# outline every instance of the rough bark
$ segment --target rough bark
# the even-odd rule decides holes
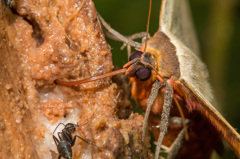
[[[120,88],[109,78],[72,87],[59,86],[54,83],[55,79],[74,80],[82,79],[112,71],[113,66],[110,49],[105,40],[104,36],[97,18],[93,2],[90,0],[76,1],[72,0],[58,0],[54,1],[40,0],[19,1],[15,1],[13,8],[7,8],[1,1],[0,8],[1,12],[0,17],[0,114],[0,158],[57,158],[58,154],[55,143],[52,138],[53,132],[56,127],[59,123],[77,123],[86,125],[78,127],[74,135],[78,135],[101,148],[97,148],[78,139],[76,143],[73,147],[73,158],[139,158],[142,156],[145,158],[151,158],[151,154],[146,155],[149,147],[149,138],[145,141],[145,145],[141,143],[142,125],[143,121],[142,116],[132,113],[129,117],[129,103],[125,102],[120,103],[128,103],[128,105],[122,108],[117,107]],[[119,109],[122,113],[116,113]]]

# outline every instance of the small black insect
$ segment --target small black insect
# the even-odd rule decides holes
[[[78,124],[68,123],[66,125],[62,123],[60,123],[55,129],[53,133],[53,139],[57,147],[59,154],[58,159],[61,159],[59,158],[64,157],[66,159],[72,159],[72,148],[70,147],[74,146],[77,137],[79,138],[85,142],[89,144],[91,144],[96,147],[98,147],[97,146],[89,142],[81,137],[76,135],[72,138],[72,132],[73,134],[76,130],[76,127],[80,127],[79,126]],[[64,125],[64,129],[62,129],[62,131],[57,133],[58,135],[58,139],[55,135],[54,137],[54,134],[56,130],[60,125]]]

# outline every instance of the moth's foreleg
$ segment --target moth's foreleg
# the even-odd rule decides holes
[[[105,35],[109,38],[117,41],[120,41],[137,49],[141,49],[141,45],[143,44],[134,41],[132,40],[131,40],[125,36],[122,35],[118,32],[112,28],[111,27],[111,26],[106,23],[108,22],[104,22],[106,21],[99,15],[101,14],[98,14],[98,18],[103,27]]]
[[[136,33],[129,36],[126,36],[126,37],[129,41],[133,41],[137,39],[142,39],[142,43],[141,44],[139,43],[140,45],[139,46],[143,44],[146,40],[146,32],[138,32],[140,33]],[[128,58],[131,54],[131,45],[127,43],[124,43],[121,47],[120,49],[123,50],[126,46],[127,48],[128,54]],[[136,48],[135,46],[135,49],[139,50],[142,48]],[[150,37],[150,34],[148,34],[148,37]]]
[[[168,149],[167,151],[168,153],[167,159],[172,159],[176,158],[176,157],[183,145],[185,139],[185,135],[184,132],[185,134],[184,128],[180,131],[180,132],[177,137],[172,144]],[[172,117],[171,119],[170,117],[169,123],[174,124],[180,126],[182,126],[183,128],[183,123],[181,118],[179,117]],[[185,122],[185,123],[187,126],[188,129],[190,121],[191,120],[186,119]]]
[[[145,139],[146,133],[148,122],[149,115],[152,107],[157,96],[159,92],[159,89],[164,85],[162,82],[161,84],[159,80],[156,80],[153,84],[149,97],[147,104],[147,108],[145,114],[143,126],[143,130],[142,141],[146,140]]]
[[[172,86],[170,82],[170,80],[168,80],[166,81],[168,86],[164,87],[166,88],[165,90],[164,101],[163,108],[161,116],[160,131],[159,137],[158,138],[157,145],[155,153],[155,159],[157,159],[159,158],[160,150],[162,143],[164,137],[167,132],[169,119],[171,107],[172,105],[172,101],[173,97],[171,92],[173,92],[173,90]]]

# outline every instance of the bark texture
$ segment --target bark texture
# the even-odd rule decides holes
[[[93,2],[90,0],[77,1],[73,0],[56,0],[51,1],[45,0],[14,1],[13,8],[7,8],[1,0],[0,7],[1,12],[0,17],[0,91],[0,154],[1,158],[12,158],[23,159],[32,158],[57,158],[58,154],[55,143],[52,138],[53,132],[56,127],[59,123],[77,123],[85,125],[78,127],[74,135],[78,135],[101,148],[97,148],[78,139],[73,147],[73,158],[140,158],[141,156],[145,158],[151,158],[151,154],[147,153],[149,149],[149,137],[143,145],[141,140],[143,117],[137,114],[129,113],[131,106],[124,95],[119,96],[119,92],[127,94],[128,89],[123,90],[109,78],[72,87],[59,86],[54,83],[55,79],[74,80],[84,79],[86,78],[109,72],[113,69],[112,59],[110,49],[106,41],[97,18]],[[124,103],[128,104],[120,108]],[[123,99],[116,98],[121,96]],[[120,105],[117,101],[121,101]]]

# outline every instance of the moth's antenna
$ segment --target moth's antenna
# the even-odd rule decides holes
[[[143,54],[146,53],[147,43],[148,37],[149,27],[151,12],[152,0],[150,0],[149,5],[149,9],[148,18],[147,25],[146,36],[146,40]]]

